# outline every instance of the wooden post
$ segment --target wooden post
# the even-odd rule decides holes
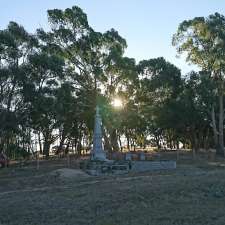
[[[177,149],[176,153],[177,152],[176,156],[177,160],[176,158],[177,162],[179,159],[179,148],[177,148]]]
[[[39,165],[39,152],[37,152],[37,163],[36,168],[38,171],[40,166]]]
[[[68,169],[70,166],[70,156],[68,152],[67,154],[67,161]]]

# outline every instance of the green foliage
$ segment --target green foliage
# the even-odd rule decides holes
[[[225,51],[225,17],[218,13],[210,15],[206,18],[202,17],[197,17],[191,20],[184,21],[180,24],[176,33],[173,38],[173,45],[177,46],[178,53],[186,53],[187,55],[186,59],[191,62],[197,65],[204,71],[205,71],[213,77],[219,101],[219,108],[218,129],[215,120],[215,104],[211,101],[210,107],[212,111],[212,120],[214,135],[214,139],[218,154],[224,155],[224,139],[223,135],[224,125],[223,126],[224,121],[223,117],[224,111],[223,103],[224,89],[224,79],[225,57],[224,59]]]
[[[206,18],[200,17],[181,23],[173,39],[173,43],[177,48],[179,53],[187,53],[187,60],[198,65],[202,69],[201,73],[191,72],[185,78],[176,66],[168,62],[162,57],[140,61],[137,65],[133,58],[124,57],[124,53],[127,46],[126,40],[115,30],[111,29],[103,33],[95,31],[88,23],[87,15],[79,7],[75,6],[64,10],[56,9],[48,10],[49,32],[39,28],[35,34],[30,34],[21,26],[14,22],[10,22],[7,28],[0,31],[0,142],[1,148],[13,157],[19,154],[35,151],[34,146],[38,144],[40,150],[44,155],[49,156],[50,148],[57,139],[59,143],[58,150],[73,148],[80,154],[83,142],[90,146],[93,132],[94,117],[96,104],[100,106],[103,122],[104,143],[108,151],[117,151],[122,150],[121,137],[125,138],[129,149],[138,145],[144,148],[149,142],[158,147],[174,147],[180,142],[196,148],[206,146],[212,146],[212,120],[211,111],[212,107],[218,110],[219,106],[214,102],[219,94],[223,93],[223,89],[224,59],[225,18],[217,13]],[[123,107],[119,109],[113,107],[111,103],[115,97],[119,97],[123,103]],[[217,120],[218,114],[214,114]]]

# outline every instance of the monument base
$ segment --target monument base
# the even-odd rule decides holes
[[[122,162],[118,161],[109,160],[105,161],[97,160],[90,160],[92,161],[87,161],[83,162],[80,164],[80,168],[86,171],[88,174],[96,176],[104,175],[108,175],[125,174],[129,172],[131,168],[130,163],[131,162],[121,161]]]
[[[164,170],[172,170],[176,169],[176,161],[171,160],[151,161],[117,161],[109,160],[105,161],[93,160],[88,160],[80,163],[80,168],[85,171],[90,175],[96,176],[107,175],[115,175],[126,174],[130,172],[138,173],[143,172],[150,172]]]
[[[95,151],[95,153],[91,155],[91,161],[104,161],[102,162],[108,161],[106,158],[106,154],[102,151],[103,152],[98,152],[96,153]]]

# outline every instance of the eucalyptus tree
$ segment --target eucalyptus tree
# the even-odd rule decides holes
[[[87,15],[79,7],[76,6],[63,10],[56,9],[52,10],[48,10],[48,15],[51,31],[46,33],[42,30],[38,30],[39,35],[52,49],[61,53],[66,60],[67,66],[74,70],[74,77],[75,84],[79,87],[81,86],[90,89],[90,87],[96,91],[98,87],[98,82],[104,82],[106,79],[104,71],[106,68],[113,55],[117,54],[121,54],[126,46],[126,41],[113,29],[102,33],[94,31],[88,24]]]
[[[78,129],[76,125],[77,125],[79,117],[77,107],[77,100],[75,96],[73,94],[73,88],[71,84],[67,82],[65,82],[61,84],[61,86],[56,90],[55,94],[56,102],[55,106],[56,116],[56,120],[58,124],[59,136],[59,151],[63,150],[63,147],[66,143],[67,149],[66,147],[67,152],[71,141],[72,132],[74,132],[74,129]]]
[[[218,154],[224,155],[224,138],[223,131],[224,127],[223,123],[224,117],[224,108],[223,103],[224,87],[225,49],[225,17],[219,13],[215,13],[205,18],[203,17],[196,17],[190,20],[184,21],[180,24],[176,33],[173,38],[173,45],[177,47],[177,50],[179,54],[186,53],[186,59],[190,62],[199,66],[203,70],[210,74],[212,78],[216,84],[216,88],[219,101],[219,118],[218,127],[216,126],[215,119],[215,102],[212,102],[211,106],[213,127],[216,148]]]
[[[10,144],[18,145],[26,139],[24,139],[27,130],[24,126],[27,122],[26,118],[25,107],[23,104],[22,90],[23,88],[23,81],[27,78],[25,77],[26,71],[26,67],[28,55],[35,51],[35,47],[37,43],[35,36],[28,33],[23,27],[19,25],[15,22],[10,22],[7,28],[0,31],[0,96],[0,103],[1,117],[3,120],[1,124],[1,145],[7,150]]]
[[[104,84],[105,90],[104,94],[108,100],[109,103],[111,103],[118,98],[122,103],[122,107],[109,106],[109,110],[110,112],[107,119],[105,119],[105,123],[108,135],[110,140],[109,141],[111,147],[114,151],[118,151],[119,147],[118,142],[119,142],[121,147],[121,136],[127,134],[128,140],[129,143],[128,126],[127,125],[128,119],[128,113],[131,114],[131,105],[133,105],[138,83],[138,76],[137,76],[135,60],[131,58],[124,57],[120,54],[115,54],[110,57],[110,61],[105,72],[107,80]],[[137,110],[135,113],[138,114]]]
[[[75,95],[79,96],[82,94],[82,99],[89,99],[89,101],[84,100],[78,101],[80,105],[79,109],[86,109],[83,113],[80,111],[79,115],[82,115],[81,122],[82,118],[86,120],[82,126],[87,128],[90,132],[90,135],[93,128],[90,122],[94,119],[94,110],[98,96],[105,95],[109,102],[112,100],[113,96],[126,89],[128,89],[128,80],[133,76],[134,72],[135,64],[134,60],[123,56],[126,46],[126,41],[120,36],[116,30],[112,29],[103,33],[97,32],[88,24],[87,15],[79,7],[76,6],[63,10],[56,9],[52,10],[48,10],[48,16],[51,29],[48,33],[41,29],[38,30],[38,35],[45,46],[60,55],[65,59],[66,66],[71,72],[67,79],[73,85]],[[112,140],[117,139],[116,131],[111,123],[107,128]],[[92,112],[87,115],[87,112]]]
[[[140,62],[137,66],[140,86],[138,91],[137,96],[139,100],[140,110],[141,115],[145,118],[146,126],[148,130],[149,134],[153,136],[158,147],[160,147],[160,140],[162,141],[164,135],[166,130],[175,128],[173,121],[175,116],[174,113],[170,113],[173,111],[174,103],[178,97],[181,90],[182,84],[181,75],[180,71],[177,67],[172,64],[168,62],[163,58],[155,58],[157,59],[144,60]]]
[[[25,102],[28,106],[29,115],[30,121],[30,125],[35,132],[41,132],[44,139],[43,153],[48,157],[50,145],[57,139],[57,135],[53,133],[54,129],[57,129],[59,125],[59,121],[57,118],[57,111],[56,105],[58,104],[57,99],[57,95],[58,89],[60,89],[62,84],[61,82],[64,76],[64,60],[57,55],[51,54],[44,49],[44,51],[39,45],[39,51],[34,54],[30,55],[28,59],[30,63],[27,65],[27,69],[26,80],[24,86],[24,90]]]
[[[214,90],[214,86],[211,80],[209,75],[205,72],[195,72],[191,71],[186,77],[183,85],[183,89],[175,103],[174,112],[176,115],[176,120],[180,122],[173,121],[176,125],[178,129],[178,133],[183,143],[188,143],[192,149],[194,154],[199,148],[204,148],[206,149],[210,147],[212,142],[212,131],[210,125],[211,113],[209,107],[214,100],[214,96],[213,92]]]

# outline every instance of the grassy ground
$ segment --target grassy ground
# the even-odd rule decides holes
[[[193,225],[225,225],[225,169],[223,161],[217,162],[208,162],[205,160],[198,160],[194,162],[186,160],[179,162],[177,170],[151,173],[133,174],[120,176],[96,177],[79,176],[68,179],[57,175],[57,173],[51,173],[57,169],[66,167],[66,160],[41,162],[38,172],[33,164],[20,168],[0,169],[0,225],[70,225],[163,225],[180,224]],[[71,166],[76,166],[72,162]]]

